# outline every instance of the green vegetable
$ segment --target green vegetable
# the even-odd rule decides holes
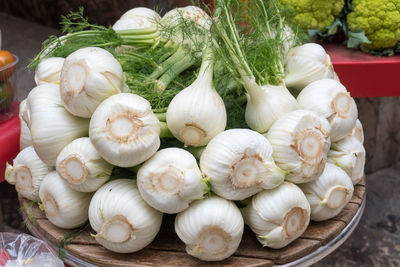
[[[13,100],[13,96],[14,92],[12,84],[9,82],[0,82],[0,113],[6,112]]]
[[[361,49],[374,50],[380,50],[393,47],[400,41],[400,1],[396,0],[353,0],[350,5],[352,11],[347,15],[347,22],[350,32],[350,44],[348,41],[348,46],[352,47],[356,47],[361,44]],[[355,39],[362,40],[359,42],[355,42]],[[354,31],[358,33],[358,35],[354,35]]]
[[[301,28],[306,29],[311,29],[318,30],[322,32],[327,31],[327,28],[333,24],[336,18],[340,13],[344,6],[344,0],[280,0],[278,1],[282,6],[286,7],[293,12],[289,17],[290,21],[295,24]]]

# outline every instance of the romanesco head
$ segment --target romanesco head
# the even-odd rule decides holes
[[[282,6],[287,7],[294,10],[294,15],[290,18],[291,22],[295,24],[301,28],[308,29],[317,29],[323,31],[335,21],[335,17],[340,13],[343,8],[344,4],[344,0],[279,0],[279,2]]]
[[[400,39],[400,0],[353,0],[352,5],[353,10],[347,17],[348,26],[351,31],[363,30],[371,43],[369,44],[364,43],[363,46],[368,49],[377,50],[393,47]]]

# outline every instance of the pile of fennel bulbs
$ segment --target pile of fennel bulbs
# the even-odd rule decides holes
[[[65,22],[68,30],[65,36],[50,40],[36,59],[35,87],[21,105],[21,151],[6,170],[6,178],[22,196],[38,203],[52,224],[64,229],[79,228],[89,222],[96,241],[109,250],[121,253],[131,253],[146,247],[160,231],[163,213],[175,214],[175,231],[185,245],[188,254],[205,261],[218,261],[230,257],[240,245],[245,223],[249,226],[262,246],[278,249],[286,246],[302,235],[311,221],[327,220],[337,215],[350,200],[355,186],[363,177],[365,158],[363,131],[355,103],[334,72],[329,56],[321,46],[312,43],[300,45],[295,28],[288,24],[275,1],[254,0],[245,7],[236,0],[215,1],[215,12],[210,16],[199,7],[189,6],[170,11],[164,21],[155,11],[143,7],[130,10],[114,25],[114,29],[90,24],[79,14],[71,14]],[[172,22],[173,27],[164,27],[163,21]],[[203,30],[191,32],[193,25]],[[236,12],[244,7],[247,12]]]

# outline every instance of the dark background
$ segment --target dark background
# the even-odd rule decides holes
[[[190,5],[191,0],[171,0],[167,1],[159,0],[0,0],[0,11],[6,13],[31,21],[39,23],[43,25],[58,29],[61,16],[73,11],[77,11],[80,6],[84,8],[86,16],[89,17],[91,22],[103,25],[112,25],[124,13],[128,10],[134,7],[139,6],[152,8],[156,7],[160,10],[164,12],[175,7]]]

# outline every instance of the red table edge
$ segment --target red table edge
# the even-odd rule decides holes
[[[0,124],[0,182],[4,182],[4,177],[6,165],[6,162],[11,163],[14,158],[16,157],[20,150],[20,122],[18,113],[8,120]]]

